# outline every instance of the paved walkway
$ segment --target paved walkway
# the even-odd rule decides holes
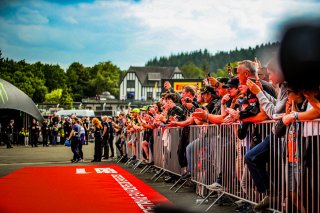
[[[4,146],[0,146],[0,178],[20,168],[31,166],[44,166],[75,165],[70,163],[70,159],[72,158],[72,153],[70,148],[60,145],[47,147],[43,147],[39,145],[39,147],[14,146],[12,149],[8,149]],[[150,181],[153,174],[151,171],[144,174],[140,174],[141,169],[133,170],[132,168],[124,166],[123,164],[118,164],[142,180],[160,193],[165,196],[179,208],[188,209],[184,212],[203,212],[209,205],[196,206],[196,200],[201,198],[194,193],[194,188],[188,187],[182,188],[177,194],[173,190],[169,190],[172,184],[165,183],[161,177],[157,182]],[[77,164],[89,165],[94,164],[90,162],[93,158],[93,143],[83,147],[84,157],[84,162]],[[224,212],[222,213],[234,212],[235,207],[230,204],[226,206],[215,206],[208,212]],[[115,163],[115,161],[108,160],[110,161],[104,161],[100,163],[94,163],[101,165]],[[170,210],[165,210],[166,213],[170,213]],[[177,212],[177,210],[172,210],[172,212]]]

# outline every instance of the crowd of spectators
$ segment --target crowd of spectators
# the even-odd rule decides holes
[[[140,108],[129,109],[126,113],[122,112],[115,118],[104,116],[100,119],[95,118],[91,121],[95,140],[95,152],[93,162],[99,162],[103,159],[114,158],[116,154],[113,148],[114,143],[120,155],[116,157],[126,158],[127,148],[132,148],[134,153],[130,160],[134,162],[137,158],[136,147],[137,143],[141,143],[145,164],[153,165],[152,153],[159,151],[153,149],[153,129],[161,127],[182,127],[181,138],[175,144],[178,148],[177,156],[181,171],[180,178],[187,179],[191,177],[191,149],[195,142],[190,142],[190,125],[225,125],[238,124],[237,138],[244,139],[247,135],[247,131],[250,125],[268,120],[275,120],[276,124],[270,134],[248,149],[244,155],[245,170],[249,171],[257,192],[265,195],[264,199],[253,208],[257,210],[267,208],[270,202],[270,189],[272,184],[277,184],[270,180],[270,175],[266,165],[269,161],[270,155],[270,150],[277,140],[283,140],[287,128],[292,132],[297,131],[296,121],[311,120],[320,118],[320,109],[319,86],[306,90],[293,87],[286,81],[285,76],[278,62],[278,55],[274,54],[264,67],[258,60],[247,60],[239,61],[237,67],[229,69],[229,77],[218,78],[208,77],[203,80],[203,87],[199,88],[192,85],[185,86],[180,93],[173,90],[169,82],[164,83],[164,91],[159,101]],[[62,119],[54,115],[40,128],[34,120],[30,133],[32,146],[37,146],[37,136],[41,130],[43,141],[43,146],[48,146],[47,137],[51,145],[71,139],[71,147],[74,154],[72,162],[82,161],[83,157],[80,146],[88,142],[89,134],[89,120],[85,118],[79,119],[74,117]],[[300,212],[306,212],[301,200],[300,195],[297,191],[297,184],[292,183],[302,170],[296,168],[300,161],[298,153],[299,146],[295,144],[298,140],[291,140],[288,146],[282,149],[287,149],[290,175],[288,182],[291,201]],[[308,165],[314,174],[318,174],[319,158],[319,145],[312,144],[313,150],[306,148],[303,152],[310,153],[312,165]],[[313,137],[318,137],[319,131],[315,134],[307,134],[306,141],[310,143],[317,140]],[[208,189],[222,188],[221,182],[217,181],[208,187]],[[135,133],[145,131],[141,142]],[[249,203],[241,207],[244,212]],[[318,188],[316,181],[312,187]],[[316,201],[319,195],[314,194]],[[311,128],[316,130],[319,126]]]
[[[266,66],[262,67],[259,61],[244,60],[239,62],[235,73],[231,74],[229,78],[219,78],[209,77],[204,80],[202,89],[191,85],[185,86],[180,93],[173,91],[169,82],[164,82],[166,90],[159,101],[147,106],[130,110],[127,115],[121,115],[118,135],[116,144],[120,154],[125,155],[124,146],[127,142],[128,147],[135,151],[131,160],[136,160],[136,143],[141,143],[145,164],[153,164],[149,150],[154,153],[153,146],[153,129],[160,127],[182,127],[181,138],[176,143],[178,150],[177,156],[181,171],[181,178],[186,179],[191,177],[191,148],[194,142],[189,143],[190,125],[233,124],[238,124],[238,139],[244,139],[247,135],[247,130],[251,124],[269,120],[277,121],[273,132],[248,150],[244,156],[246,170],[248,170],[258,192],[265,194],[265,198],[256,206],[255,210],[268,208],[270,199],[269,194],[270,184],[269,172],[266,165],[270,156],[270,145],[274,144],[274,140],[283,139],[284,135],[279,133],[287,126],[291,128],[296,121],[320,118],[320,111],[316,108],[320,102],[314,97],[318,94],[293,90],[285,80],[277,62],[275,54]],[[304,207],[300,205],[300,195],[296,193],[297,187],[290,187],[291,200],[301,212],[305,212]],[[144,131],[143,141],[139,141],[135,132]],[[209,189],[215,189],[223,186],[218,182],[208,186]],[[291,167],[295,168],[294,165],[297,161],[289,161]],[[296,156],[295,152],[291,150],[289,156]],[[294,181],[294,177],[289,177],[290,184]],[[294,170],[296,175],[301,170]],[[289,145],[284,149],[290,149]],[[263,75],[264,80],[259,78]]]

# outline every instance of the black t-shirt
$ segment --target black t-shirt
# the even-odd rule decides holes
[[[30,130],[31,134],[38,134],[39,130],[39,126],[36,124],[32,124],[31,128],[31,132]]]
[[[109,129],[109,133],[110,137],[113,136],[114,132],[114,129],[112,125],[112,122],[108,122]]]
[[[171,109],[168,110],[168,114],[167,115],[169,119],[170,116],[174,117],[175,117],[175,115],[179,122],[180,121],[184,121],[186,118],[184,111],[182,107],[178,105],[175,106]]]
[[[65,122],[64,125],[64,132],[66,136],[69,136],[72,130],[71,123],[69,122]]]
[[[95,139],[101,139],[102,135],[102,129],[98,128],[96,128],[94,132],[94,135]]]
[[[89,122],[87,120],[84,122],[84,126],[85,132],[89,131],[87,129],[89,126]]]
[[[54,124],[59,122],[58,117],[53,117],[52,120],[53,125]]]
[[[13,126],[12,125],[8,125],[6,129],[6,134],[13,134]]]
[[[108,128],[107,129],[107,130],[104,136],[105,137],[109,136],[109,126],[108,122],[103,122],[103,129],[102,134],[104,130],[104,127]]]
[[[42,135],[48,135],[49,129],[48,124],[47,123],[43,123],[43,126],[41,127]]]

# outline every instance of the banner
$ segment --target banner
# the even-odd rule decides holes
[[[192,85],[196,87],[197,88],[201,88],[202,86],[202,82],[174,82],[173,85],[174,90],[177,92],[181,92],[183,88],[184,87],[188,85]]]

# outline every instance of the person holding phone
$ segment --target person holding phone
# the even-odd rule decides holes
[[[279,140],[271,133],[260,143],[246,153],[244,157],[244,160],[254,182],[256,186],[257,192],[266,194],[263,200],[255,206],[255,210],[260,210],[269,207],[270,200],[269,193],[271,188],[270,184],[280,184],[272,180],[270,181],[269,175],[266,169],[266,164],[268,160],[270,153],[270,147],[275,145],[275,140]],[[247,79],[243,82],[244,78],[239,82],[245,83],[253,94],[255,94],[258,99],[261,108],[271,120],[274,114],[278,114],[285,113],[286,108],[286,104],[288,99],[289,88],[285,82],[279,66],[277,62],[277,55],[274,55],[272,59],[269,62],[267,66],[270,79],[273,83],[280,84],[280,92],[277,99],[260,88],[257,84],[252,81]],[[274,153],[277,157],[279,154],[276,148]],[[242,68],[240,66],[240,72],[243,72]],[[261,79],[261,83],[263,82]]]

